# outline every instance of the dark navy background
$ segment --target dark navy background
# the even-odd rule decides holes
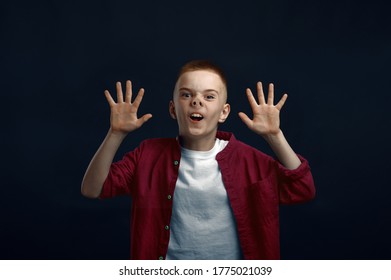
[[[307,204],[281,207],[281,252],[284,259],[391,259],[390,154],[389,116],[391,45],[389,11],[387,4],[374,1],[290,1],[286,0],[260,1],[173,1],[13,1],[7,0],[0,4],[1,177],[0,259],[129,259],[130,198],[120,198],[104,201],[86,199],[80,195],[80,185],[85,169],[109,128],[109,108],[103,94],[104,89],[114,90],[116,81],[132,80],[135,88],[145,87],[146,94],[139,113],[151,113],[155,116],[143,127],[128,137],[118,152],[117,159],[148,137],[176,137],[176,122],[170,119],[167,109],[179,66],[191,59],[212,59],[226,70],[229,83],[229,101],[232,107],[231,115],[221,129],[231,131],[241,140],[271,154],[265,142],[247,128],[236,115],[240,111],[251,113],[245,94],[246,86],[254,89],[257,81],[274,82],[277,98],[285,91],[290,95],[281,114],[283,131],[294,149],[310,161],[317,188],[317,199]]]

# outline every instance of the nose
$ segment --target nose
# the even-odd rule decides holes
[[[203,106],[203,105],[200,98],[196,96],[196,97],[193,98],[192,103],[191,101],[192,106],[196,106],[200,105],[198,106]]]

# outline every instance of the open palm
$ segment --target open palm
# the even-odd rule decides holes
[[[239,116],[246,125],[253,131],[258,134],[263,136],[267,135],[271,135],[279,133],[280,129],[280,111],[284,104],[288,96],[285,93],[278,103],[274,106],[274,87],[273,83],[269,84],[268,95],[267,102],[266,100],[263,91],[261,82],[257,82],[258,104],[255,99],[250,89],[246,89],[246,93],[253,113],[253,119],[251,119],[244,113],[240,111]]]
[[[108,102],[110,106],[111,112],[110,121],[111,125],[111,129],[113,132],[126,133],[132,132],[142,126],[145,122],[149,120],[152,116],[151,114],[146,114],[139,118],[137,116],[138,109],[143,98],[144,94],[144,89],[140,89],[133,103],[131,102],[132,98],[132,86],[131,81],[127,80],[126,85],[125,100],[123,100],[123,94],[121,85],[120,81],[116,83],[117,99],[117,104],[114,100],[108,90],[105,90],[105,95]]]

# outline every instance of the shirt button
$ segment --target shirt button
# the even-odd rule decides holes
[[[169,200],[171,200],[172,196],[170,195],[168,195],[167,198]]]
[[[175,166],[178,166],[179,162],[180,161],[176,160],[173,162]]]
[[[159,260],[164,260],[164,257],[163,256],[159,256]]]
[[[166,229],[164,230],[168,230],[169,228],[169,226],[167,224],[164,228]]]

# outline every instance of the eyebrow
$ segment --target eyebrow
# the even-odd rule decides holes
[[[217,90],[213,89],[207,89],[202,92],[212,92],[219,93]],[[182,87],[178,90],[180,91],[185,90],[189,91],[193,91],[193,90],[186,87]]]

